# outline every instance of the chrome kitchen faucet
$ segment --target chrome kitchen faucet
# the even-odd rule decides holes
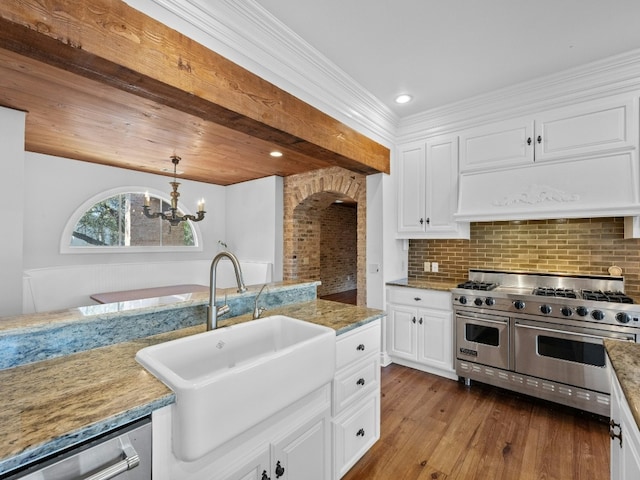
[[[213,330],[217,328],[217,317],[229,312],[230,308],[226,303],[219,307],[215,307],[216,275],[216,268],[221,258],[226,257],[232,262],[238,286],[238,293],[244,293],[247,289],[243,281],[241,269],[238,259],[232,252],[224,251],[219,253],[213,258],[210,269],[210,295],[207,316],[207,330]]]

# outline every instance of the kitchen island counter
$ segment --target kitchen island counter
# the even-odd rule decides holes
[[[604,345],[612,366],[637,425],[640,429],[640,343],[636,343],[609,339],[604,339]]]
[[[0,475],[8,472],[145,416],[175,400],[175,394],[134,360],[136,352],[144,347],[205,331],[204,324],[177,330],[2,370],[0,376],[3,394],[0,400]],[[269,309],[263,316],[281,314],[331,327],[336,330],[337,335],[384,316],[383,311],[322,300],[313,300]],[[220,327],[251,320],[251,315],[247,314],[220,321]]]

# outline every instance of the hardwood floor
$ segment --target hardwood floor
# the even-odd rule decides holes
[[[391,365],[382,369],[381,438],[374,446],[346,475],[342,480],[453,480],[593,480],[609,479],[609,447],[608,426],[603,419],[579,411],[476,383],[470,389],[460,383],[397,365]]]
[[[322,296],[320,298],[325,300],[329,300],[338,302],[343,303],[355,305],[357,304],[357,290],[352,290],[346,291],[338,293]]]

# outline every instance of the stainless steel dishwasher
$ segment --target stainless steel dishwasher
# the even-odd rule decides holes
[[[95,439],[47,460],[36,464],[10,476],[6,480],[106,480],[110,479],[125,480],[151,480],[151,419],[144,419]]]

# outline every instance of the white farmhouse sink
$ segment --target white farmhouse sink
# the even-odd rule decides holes
[[[144,348],[137,352],[136,360],[176,393],[173,421],[173,449],[177,457],[186,461],[195,460],[323,385],[331,381],[335,370],[335,330],[285,316],[271,316]]]

